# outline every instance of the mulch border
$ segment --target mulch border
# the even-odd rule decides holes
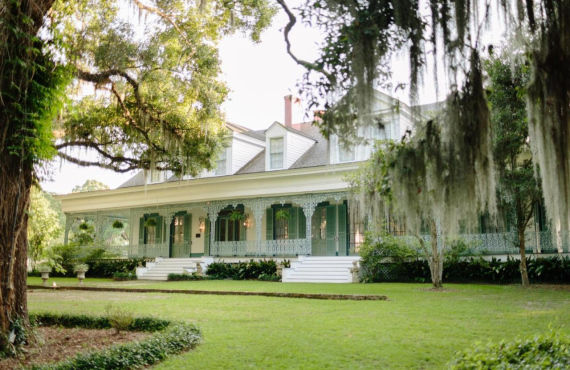
[[[37,285],[28,285],[27,289],[62,290],[97,291],[139,293],[163,293],[186,294],[209,295],[225,295],[248,296],[260,296],[286,298],[298,298],[328,300],[353,300],[360,301],[367,300],[371,301],[386,300],[389,298],[383,295],[365,295],[333,294],[309,293],[266,292],[256,292],[224,291],[198,290],[184,290],[162,289],[140,289],[118,288],[98,287],[76,286],[59,286],[55,288],[47,286]]]

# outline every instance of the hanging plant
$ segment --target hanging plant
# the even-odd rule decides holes
[[[290,217],[290,213],[288,209],[281,209],[277,211],[276,210],[275,216],[276,220],[288,220]]]
[[[229,216],[229,220],[232,221],[240,221],[244,220],[244,215],[241,211],[237,210],[233,210],[230,214]]]
[[[119,220],[115,220],[112,225],[113,228],[116,229],[122,229],[124,226],[123,222]]]
[[[155,218],[150,218],[146,220],[144,224],[145,227],[153,227],[157,225],[157,222]]]
[[[89,225],[85,222],[83,222],[79,225],[79,229],[85,231],[89,229]]]

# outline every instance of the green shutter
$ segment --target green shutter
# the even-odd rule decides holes
[[[190,240],[191,240],[191,229],[192,215],[187,213],[184,216],[184,240],[185,244],[189,244]]]
[[[215,225],[214,224],[215,228],[214,232],[215,234],[215,241],[220,241],[220,219],[218,218],[216,218]]]
[[[239,223],[240,231],[239,235],[240,237],[240,241],[245,241],[246,239],[246,232],[247,228],[243,225],[243,221],[240,221]]]
[[[274,238],[273,223],[273,209],[271,208],[267,208],[266,211],[266,240],[273,240]]]
[[[141,217],[140,219],[139,226],[139,245],[144,245],[145,243],[145,227],[144,225],[145,221],[145,217]]]
[[[161,216],[155,216],[156,220],[156,237],[157,243],[162,243],[163,241],[162,235],[163,231],[163,217]]]
[[[298,237],[298,207],[292,207],[290,208],[289,209],[289,218],[288,222],[289,230],[289,239],[297,239]]]
[[[329,205],[326,209],[326,222],[327,220],[326,229],[326,255],[331,256],[336,255],[336,242],[335,238],[336,234],[336,215],[337,209],[336,205]]]
[[[299,223],[299,234],[298,238],[302,239],[306,238],[306,218],[304,214],[304,212],[302,208],[299,208],[299,215],[298,219]]]
[[[202,236],[204,239],[204,254],[209,256],[210,254],[210,234],[211,226],[209,218],[206,218],[205,222],[205,226],[204,233]]]
[[[343,256],[347,254],[348,243],[347,238],[347,208],[346,204],[339,204],[338,207],[338,228],[339,250],[339,255]]]

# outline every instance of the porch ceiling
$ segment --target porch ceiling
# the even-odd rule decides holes
[[[58,196],[62,203],[62,210],[66,213],[71,213],[128,208],[155,206],[167,204],[207,202],[207,201],[265,197],[337,191],[346,189],[348,185],[344,179],[347,174],[353,171],[358,167],[358,163],[346,163],[348,164],[331,165],[297,169],[237,175],[201,178],[196,179],[109,190],[70,194]]]

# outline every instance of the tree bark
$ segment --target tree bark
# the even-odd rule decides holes
[[[21,319],[24,325],[28,324],[26,290],[27,266],[27,232],[28,210],[32,180],[32,168],[21,168],[18,157],[2,155],[3,161],[0,173],[0,278],[0,304],[2,308],[0,312],[0,351],[9,349],[15,344],[10,339],[11,326],[17,320]]]
[[[518,234],[519,245],[520,259],[520,266],[521,278],[522,286],[526,288],[530,286],[527,267],[526,261],[525,242],[525,229],[519,229],[517,230]]]
[[[0,352],[10,351],[16,343],[11,332],[13,324],[18,320],[23,320],[20,324],[27,325],[26,279],[27,275],[27,215],[34,172],[35,153],[29,153],[25,151],[36,138],[37,128],[31,123],[30,114],[36,113],[29,108],[28,91],[35,74],[35,62],[38,55],[32,51],[38,42],[36,36],[43,23],[44,17],[55,0],[23,0],[21,1],[6,1],[1,10],[0,35],[3,41],[0,45],[0,109],[0,307]]]
[[[428,264],[429,264],[432,282],[434,288],[438,289],[443,287],[442,283],[443,265],[443,254],[438,247],[438,240],[439,242],[437,226],[434,220],[430,220],[431,247],[431,253],[428,257]]]

